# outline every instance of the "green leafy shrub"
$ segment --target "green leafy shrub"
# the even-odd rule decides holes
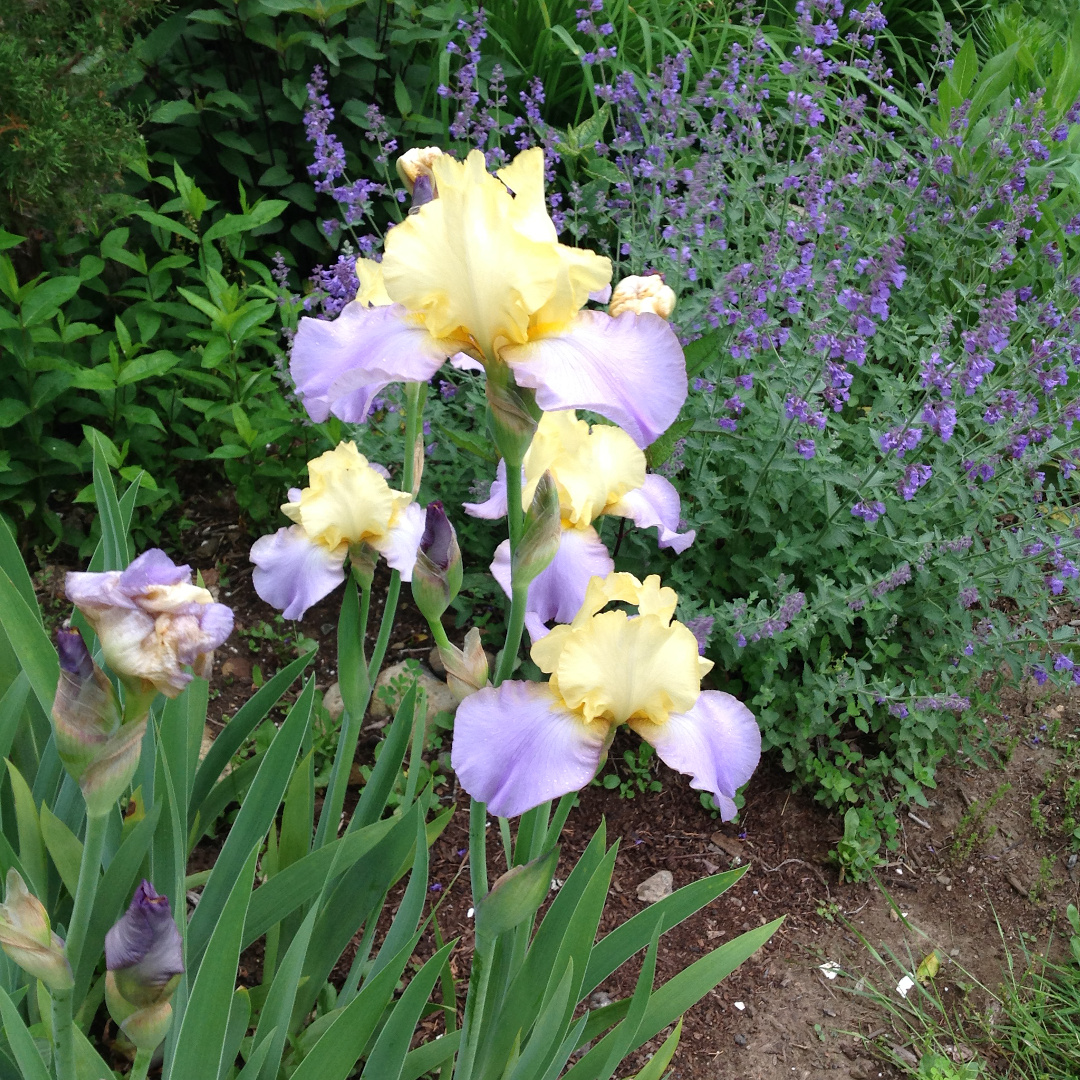
[[[125,55],[136,27],[159,6],[159,0],[108,0],[90,5],[68,0],[40,4],[6,4],[0,18],[0,187],[5,195],[0,208],[0,225],[19,231],[32,224],[54,230],[85,229],[98,219],[110,193],[120,189],[122,169],[144,153],[133,117],[112,100],[125,72]]]
[[[93,499],[93,488],[86,485],[91,453],[89,432],[98,431],[111,463],[127,480],[144,469],[139,501],[155,508],[141,527],[158,536],[152,522],[181,497],[177,471],[185,461],[218,468],[235,486],[241,506],[256,518],[265,517],[294,472],[290,455],[304,456],[321,438],[315,430],[298,426],[281,381],[279,289],[265,260],[250,257],[261,233],[281,215],[283,201],[266,200],[248,205],[241,189],[239,214],[217,210],[179,168],[153,182],[170,196],[156,209],[139,203],[131,224],[114,228],[97,241],[82,233],[59,244],[45,273],[20,282],[10,257],[0,254],[0,347],[12,360],[0,373],[0,499],[9,515],[52,538],[79,546],[87,539],[87,523],[72,506]],[[2,241],[9,250],[23,238],[7,234]]]

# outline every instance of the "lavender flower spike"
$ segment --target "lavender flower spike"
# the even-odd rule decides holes
[[[182,938],[172,915],[168,899],[158,895],[149,881],[143,880],[137,889],[127,911],[107,933],[105,941],[106,967],[106,1000],[113,1019],[138,1049],[154,1050],[165,1037],[171,1019],[172,1009],[170,999],[184,970]]]
[[[137,557],[126,570],[101,573],[68,573],[65,586],[67,597],[82,611],[97,634],[107,663],[135,694],[144,697],[158,691],[171,698],[178,696],[193,678],[187,667],[200,677],[209,676],[213,651],[225,641],[233,627],[233,614],[229,607],[214,602],[209,591],[193,584],[190,567],[177,565],[162,551],[154,548]]]

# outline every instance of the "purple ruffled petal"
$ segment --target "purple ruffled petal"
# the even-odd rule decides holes
[[[496,477],[490,488],[488,499],[482,503],[462,503],[463,507],[468,514],[474,517],[495,520],[506,516],[507,510],[506,465],[504,460],[500,460],[497,466]]]
[[[684,355],[675,333],[665,320],[651,313],[638,315],[627,310],[614,319],[600,311],[582,310],[564,330],[521,345],[505,345],[500,354],[513,371],[517,384],[536,389],[536,402],[543,410],[588,409],[609,419],[627,431],[641,448],[649,445],[665,431],[677,417],[688,392]]]
[[[186,565],[177,566],[167,554],[159,549],[150,549],[137,557],[120,575],[119,587],[129,594],[140,593],[154,585],[172,585],[191,583],[191,568]]]
[[[615,570],[614,562],[595,529],[563,528],[558,549],[552,562],[530,583],[526,606],[526,626],[533,642],[547,634],[546,622],[570,623],[584,602],[587,586],[593,576],[605,577]],[[511,573],[509,541],[505,541],[497,547],[490,571],[509,597],[510,593]]]
[[[399,571],[403,582],[410,582],[418,550],[426,524],[426,512],[414,501],[404,508],[394,526],[389,530],[385,539],[373,545],[383,556],[390,567]]]
[[[487,687],[468,697],[459,705],[455,719],[451,763],[466,791],[475,799],[486,803],[491,814],[512,818],[546,801],[582,788],[593,778],[599,765],[608,728],[602,723],[587,725],[577,713],[567,710],[547,684],[509,681],[497,688]]]
[[[225,605],[217,603],[199,605],[196,616],[200,632],[177,642],[177,655],[181,663],[195,664],[201,655],[215,651],[228,637],[232,631],[234,623],[234,617],[232,609]]]
[[[378,391],[394,381],[428,381],[449,354],[422,326],[410,321],[401,305],[370,307],[355,301],[347,304],[333,321],[302,317],[292,348],[290,370],[303,404],[311,417],[320,423],[331,413],[348,422],[363,422]]]
[[[677,532],[682,514],[679,496],[673,485],[663,476],[651,473],[646,475],[643,486],[627,493],[616,503],[607,509],[607,513],[629,518],[640,528],[657,527],[659,532],[659,546],[680,553],[692,544],[696,536],[696,531]]]
[[[343,544],[339,550],[332,551],[310,539],[300,526],[294,525],[258,539],[252,546],[249,558],[255,565],[252,578],[255,591],[265,602],[281,610],[287,619],[301,619],[306,610],[331,592],[344,581],[344,562],[347,549]]]
[[[733,799],[737,790],[750,779],[760,759],[761,734],[753,713],[735,697],[719,691],[703,691],[692,708],[683,714],[671,714],[665,723],[656,725],[633,719],[629,724],[654,746],[662,760],[671,768],[691,776],[691,788],[711,792],[724,820],[731,820],[738,813]]]

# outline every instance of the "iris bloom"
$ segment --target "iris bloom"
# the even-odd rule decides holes
[[[605,577],[614,570],[614,561],[591,523],[604,514],[627,517],[641,528],[658,527],[660,547],[682,552],[694,541],[695,531],[679,532],[680,500],[675,488],[663,476],[647,473],[645,455],[622,429],[606,425],[590,426],[572,411],[543,414],[524,461],[523,503],[528,506],[540,477],[549,469],[558,489],[563,532],[556,558],[530,583],[525,624],[534,642],[548,633],[545,622],[570,622],[583,602],[591,576]],[[507,514],[505,462],[501,462],[487,502],[464,505],[471,516],[495,519]],[[506,540],[498,548],[490,570],[509,596],[511,584],[510,545]]]
[[[531,647],[532,660],[550,677],[547,683],[511,681],[479,690],[461,702],[455,720],[451,762],[465,789],[494,813],[508,818],[586,785],[596,773],[619,724],[626,723],[650,743],[669,767],[692,776],[691,787],[711,793],[725,821],[735,816],[734,793],[751,777],[760,757],[761,736],[754,717],[742,703],[727,693],[700,690],[700,681],[713,664],[699,655],[695,636],[685,625],[672,620],[678,596],[654,575],[641,582],[629,574],[617,573],[590,581],[585,602],[570,625],[560,625]],[[621,610],[603,611],[613,601],[638,606],[636,618]]]
[[[290,501],[280,508],[295,524],[257,540],[250,551],[255,591],[264,601],[283,611],[285,618],[296,619],[343,582],[345,557],[366,545],[383,555],[390,566],[400,571],[404,581],[410,580],[425,522],[425,514],[409,494],[389,487],[385,470],[361,456],[353,442],[345,442],[308,463],[309,487],[289,490]]]
[[[361,290],[333,322],[303,317],[292,349],[291,372],[308,413],[320,423],[331,413],[349,422],[363,422],[377,393],[393,381],[428,381],[448,357],[509,368],[518,386],[534,389],[541,410],[588,408],[626,429],[640,447],[652,442],[674,421],[687,394],[685,361],[675,333],[660,315],[626,310],[616,317],[583,307],[592,294],[603,291],[611,279],[611,262],[590,251],[561,245],[544,203],[543,150],[525,150],[495,176],[487,173],[482,152],[472,151],[463,163],[443,154],[427,161],[438,195],[388,232],[382,262],[356,261]]]
[[[156,690],[173,699],[188,685],[194,675],[208,678],[214,650],[232,633],[233,613],[229,607],[215,602],[209,591],[192,583],[191,567],[177,565],[162,551],[154,548],[137,557],[123,572],[88,573],[68,572],[65,587],[67,597],[84,614],[97,634],[105,660],[130,689],[143,696]]]
[[[173,917],[167,897],[158,895],[150,882],[143,880],[137,889],[127,911],[105,936],[106,968],[106,1000],[111,1016],[137,1048],[152,1050],[165,1038],[172,1015],[171,998],[184,970],[182,937]]]

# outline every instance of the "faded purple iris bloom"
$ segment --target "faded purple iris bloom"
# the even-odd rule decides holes
[[[150,883],[144,879],[136,890],[128,910],[108,932],[105,941],[106,968],[106,1001],[112,1018],[139,1050],[154,1050],[164,1038],[171,1021],[172,1010],[170,999],[184,970],[182,937],[173,918],[167,897],[158,895]]]
[[[231,608],[215,602],[209,591],[192,583],[191,567],[175,564],[162,550],[152,549],[137,557],[125,570],[100,573],[68,573],[65,585],[66,595],[86,617],[99,638],[104,657],[115,673],[137,692],[145,695],[152,688],[170,697],[178,696],[194,676],[184,669],[189,665],[196,676],[207,677],[211,669],[213,651],[225,641],[234,626]]]

